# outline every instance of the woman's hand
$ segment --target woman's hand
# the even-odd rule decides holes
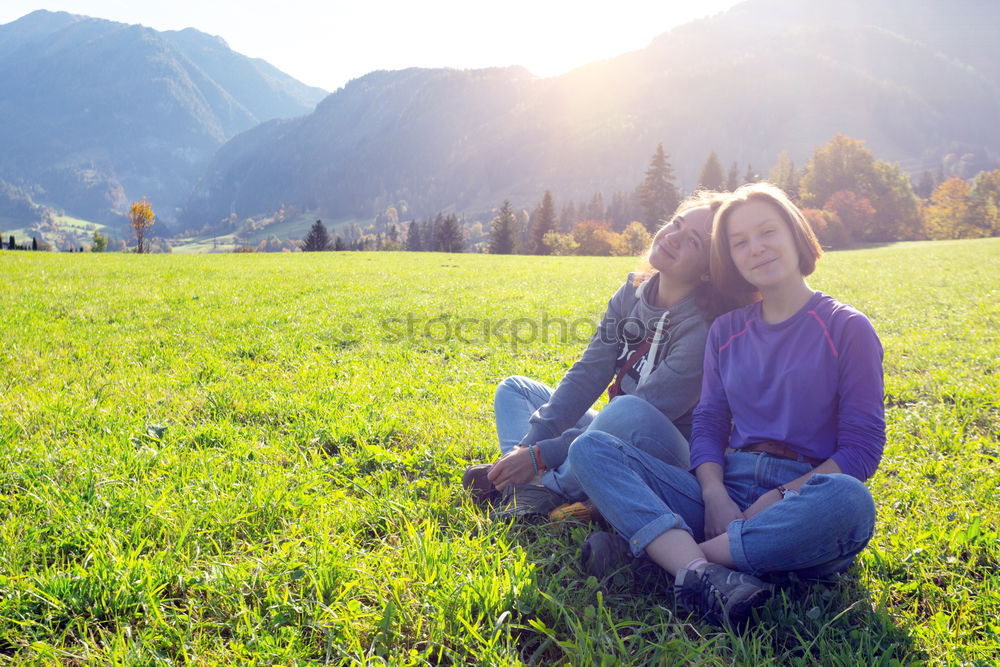
[[[745,518],[749,519],[782,500],[781,492],[776,489],[773,489],[762,495],[744,511]]]
[[[518,446],[495,463],[487,475],[487,477],[493,484],[496,489],[501,491],[509,485],[514,484],[523,484],[532,480],[535,476],[534,468],[532,464],[530,450],[525,446]]]
[[[724,533],[731,522],[745,517],[737,505],[729,496],[725,489],[721,487],[718,491],[702,495],[705,503],[705,518],[704,527],[705,539],[709,540]]]

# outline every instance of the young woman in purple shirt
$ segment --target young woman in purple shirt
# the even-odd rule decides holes
[[[800,211],[779,188],[761,182],[739,188],[718,210],[713,224],[711,274],[718,287],[729,294],[757,292],[759,301],[719,317],[711,327],[706,348],[701,398],[693,418],[690,471],[664,464],[609,434],[591,431],[575,441],[567,457],[581,487],[618,534],[593,533],[583,545],[584,564],[589,572],[601,577],[628,555],[647,556],[675,578],[675,592],[682,605],[719,625],[746,622],[752,609],[766,600],[773,588],[757,578],[771,572],[793,572],[815,578],[845,569],[870,540],[875,525],[875,506],[864,481],[876,471],[885,441],[881,343],[867,318],[860,312],[808,287],[806,279],[823,251]]]

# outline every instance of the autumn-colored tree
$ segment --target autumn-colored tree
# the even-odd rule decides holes
[[[995,236],[1000,235],[1000,170],[982,171],[974,180],[971,194],[973,211],[972,215],[976,217],[978,224],[990,230],[990,235]]]
[[[866,198],[857,196],[852,190],[842,190],[834,193],[825,203],[823,209],[835,214],[851,238],[862,238],[866,230],[872,225],[876,212],[870,201]]]
[[[567,234],[551,231],[545,235],[544,242],[550,255],[565,256],[577,254],[579,245],[571,234]]]
[[[841,191],[851,191],[863,196],[871,189],[871,183],[876,179],[874,154],[861,141],[842,134],[838,134],[825,145],[816,149],[812,157],[807,164],[805,173],[800,181],[800,201],[803,206],[819,208],[835,193]]]
[[[923,225],[921,202],[914,192],[909,175],[901,170],[898,164],[881,161],[875,163],[876,178],[868,197],[876,211],[872,228],[865,239],[874,241],[913,240],[921,237]]]
[[[624,230],[620,235],[621,239],[621,246],[622,254],[631,256],[635,256],[641,254],[649,247],[651,240],[651,236],[643,224],[637,221],[632,221]]]
[[[130,223],[135,233],[137,244],[136,253],[142,253],[148,250],[145,240],[146,234],[149,229],[155,222],[155,216],[150,203],[144,197],[142,201],[134,202],[130,205],[129,215]]]
[[[850,245],[850,236],[845,229],[843,223],[834,211],[806,208],[801,211],[823,248],[843,248]]]
[[[575,226],[572,233],[573,239],[580,245],[576,254],[591,256],[608,256],[613,254],[616,248],[620,246],[620,236],[609,229],[607,223],[595,221],[584,221]]]
[[[932,193],[929,204],[926,208],[924,231],[928,237],[934,240],[959,238],[984,235],[974,233],[974,225],[970,225],[971,195],[971,188],[965,180],[959,177],[952,177],[939,184]]]
[[[800,182],[799,198],[802,206],[816,208],[824,205],[838,191],[852,191],[856,197],[867,199],[876,211],[866,229],[851,230],[856,240],[871,241],[885,241],[919,237],[922,222],[919,202],[913,191],[908,175],[902,172],[898,165],[877,161],[871,151],[861,141],[838,133],[830,142],[815,151]]]

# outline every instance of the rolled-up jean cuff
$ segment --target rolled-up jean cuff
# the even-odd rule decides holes
[[[658,537],[668,531],[674,529],[680,529],[692,534],[691,530],[678,514],[663,514],[645,525],[629,538],[629,547],[634,557],[638,558],[644,555],[646,546]]]
[[[742,540],[742,527],[746,520],[744,519],[738,519],[731,521],[727,528],[727,535],[729,539],[730,556],[731,555],[737,570],[757,576],[763,573],[756,570],[749,561],[746,554]]]

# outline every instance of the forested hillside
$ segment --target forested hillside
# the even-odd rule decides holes
[[[223,40],[191,29],[175,32],[160,32],[141,26],[41,10],[0,27],[0,78],[4,89],[0,101],[0,179],[18,190],[18,196],[99,222],[118,221],[129,200],[147,196],[156,202],[159,216],[169,222],[218,147],[237,134],[271,118],[306,114],[324,96],[324,91],[308,87],[263,62],[232,52]]]
[[[661,141],[670,155],[682,190],[692,190],[708,151],[715,150],[724,164],[754,165],[764,175],[783,150],[800,166],[814,149],[840,133],[863,140],[881,159],[896,162],[911,175],[946,167],[964,177],[994,166],[1000,151],[998,73],[1000,5],[967,0],[949,3],[851,0],[831,5],[790,0],[748,0],[726,13],[674,29],[643,50],[587,66],[560,77],[539,79],[518,68],[469,71],[417,69],[369,74],[336,91],[305,118],[258,128],[234,140],[218,153],[181,217],[185,227],[200,228],[223,219],[267,214],[285,205],[335,218],[370,218],[390,205],[423,216],[447,209],[479,214],[509,197],[516,207],[530,204],[549,188],[558,199],[586,199],[596,192],[630,191],[640,179],[651,150]]]

